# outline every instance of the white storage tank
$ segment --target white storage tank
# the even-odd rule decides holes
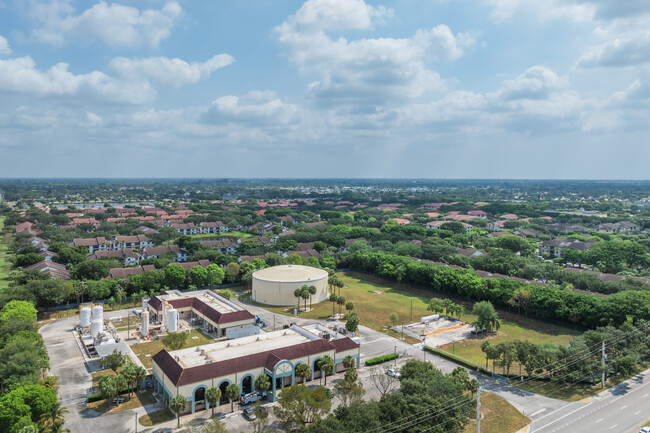
[[[171,308],[167,310],[167,317],[166,324],[167,332],[174,332],[178,331],[178,324],[179,318],[177,310],[173,308]]]
[[[96,319],[91,321],[90,328],[90,332],[93,339],[95,339],[99,333],[103,332],[103,321]]]
[[[421,317],[421,321],[422,323],[426,323],[438,320],[441,317],[437,314],[433,315],[432,315]]]
[[[103,323],[103,308],[101,305],[97,305],[93,307],[92,312],[92,320],[101,320]]]
[[[83,329],[84,328],[89,326],[91,321],[91,308],[86,306],[87,307],[82,307],[80,311],[80,325]]]
[[[141,317],[141,334],[143,337],[148,335],[149,333],[149,312],[145,310],[142,314]]]

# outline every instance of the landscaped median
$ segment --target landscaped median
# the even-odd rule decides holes
[[[399,357],[399,355],[395,353],[391,354],[390,354],[377,357],[366,360],[365,363],[366,366],[371,366],[387,362],[395,359]]]

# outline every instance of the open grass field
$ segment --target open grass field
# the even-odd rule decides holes
[[[511,381],[512,384],[518,387],[540,395],[556,399],[573,402],[587,398],[602,392],[621,383],[631,377],[618,375],[606,381],[605,388],[601,388],[599,380],[595,385],[574,384],[570,385],[559,383],[553,383],[537,381],[518,383],[515,381]]]
[[[9,271],[12,265],[8,260],[9,256],[8,251],[9,245],[11,241],[11,236],[8,234],[3,236],[1,233],[4,227],[4,221],[6,217],[2,216],[0,219],[0,290],[8,287],[9,279]]]
[[[152,362],[151,358],[165,347],[161,339],[153,341],[134,345],[130,347],[147,369],[152,368]],[[195,329],[190,332],[183,348],[199,346],[211,342],[212,340],[198,330]]]
[[[419,321],[420,317],[431,314],[426,310],[431,297],[443,297],[423,290],[402,285],[388,283],[363,274],[352,272],[337,273],[337,277],[347,286],[341,289],[341,294],[346,300],[353,303],[362,325],[397,337],[394,332],[385,330],[384,326],[391,325],[388,315],[394,311],[399,317],[399,323],[403,320],[405,324]],[[480,364],[485,362],[480,346],[484,338],[490,339],[494,343],[508,339],[527,339],[534,342],[552,341],[559,344],[565,344],[579,332],[573,330],[511,313],[499,311],[502,321],[501,329],[497,333],[455,344],[455,354]],[[332,315],[332,305],[329,301],[314,305],[311,311],[298,313],[301,318],[326,319]],[[262,307],[280,314],[291,314],[283,311],[288,307]],[[470,323],[476,317],[470,314],[464,314],[461,319]],[[471,309],[471,303],[462,302],[467,310]],[[451,347],[441,347],[440,349],[451,351]],[[451,298],[457,303],[462,300]],[[338,304],[334,310],[338,314]]]
[[[530,419],[521,413],[503,398],[485,391],[481,396],[481,411],[482,415],[481,424],[481,431],[487,432],[514,433],[518,431],[530,423]],[[476,421],[473,420],[464,428],[463,433],[471,433],[476,432]]]
[[[109,409],[106,399],[95,402],[89,403],[88,407],[99,413],[115,413],[133,409],[139,407],[145,406],[156,402],[156,400],[153,396],[152,392],[147,391],[139,393],[135,391],[130,398],[126,393],[119,397],[127,399],[117,407],[113,403]]]
[[[140,425],[145,426],[151,426],[170,421],[175,419],[174,414],[168,408],[152,412],[140,417],[138,421]]]

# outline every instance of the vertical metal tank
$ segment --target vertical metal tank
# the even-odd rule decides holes
[[[178,331],[178,324],[179,318],[177,310],[173,308],[170,308],[167,312],[167,319],[166,324],[168,333],[169,332],[174,332]]]
[[[91,321],[90,328],[90,332],[93,339],[95,339],[99,333],[103,332],[103,321],[98,319],[96,319]]]
[[[80,325],[83,329],[84,328],[89,326],[91,321],[91,308],[87,306],[80,308]]]
[[[92,312],[92,320],[101,320],[102,324],[103,322],[103,306],[99,305],[97,305],[93,307]]]
[[[145,311],[142,312],[141,317],[141,336],[144,337],[148,336],[149,332],[149,312],[145,310]]]

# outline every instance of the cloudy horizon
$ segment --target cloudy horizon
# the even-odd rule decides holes
[[[0,0],[0,177],[313,178],[648,179],[650,87],[650,2],[603,0],[430,0],[390,1],[336,0],[221,2],[155,1]]]

